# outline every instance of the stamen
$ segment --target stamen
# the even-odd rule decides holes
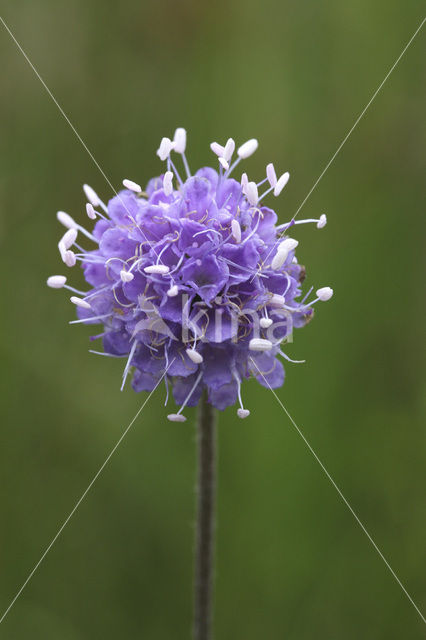
[[[223,156],[224,154],[225,148],[221,145],[216,142],[214,142],[210,144],[210,145],[211,150],[218,156]]]
[[[252,206],[256,205],[258,201],[258,191],[256,183],[251,181],[252,182],[248,182],[246,190],[246,195],[249,202]]]
[[[67,213],[62,211],[58,211],[56,215],[57,215],[57,220],[64,226],[69,229],[77,229],[87,237],[93,241],[97,242],[94,236],[83,227],[74,221],[74,219]]]
[[[226,143],[225,148],[224,146],[223,158],[229,163],[231,159],[235,149],[235,143],[233,139],[229,138]]]
[[[277,251],[271,263],[271,268],[274,270],[280,269],[284,264],[287,259],[290,252],[295,249],[298,245],[298,241],[291,238],[287,238],[278,245]]]
[[[282,175],[281,175],[276,184],[274,188],[274,196],[278,196],[286,185],[290,177],[290,176],[289,172],[286,172]]]
[[[313,305],[317,302],[320,301],[327,301],[332,297],[334,292],[332,291],[334,290],[329,287],[325,287],[318,289],[316,292],[317,298],[316,298],[304,306],[305,310]]]
[[[241,177],[241,184],[242,190],[245,195],[247,194],[247,189],[249,181],[248,182],[248,177],[246,173],[243,173]]]
[[[103,315],[93,316],[91,317],[75,320],[69,322],[69,324],[73,324],[84,323],[91,321],[101,320],[106,319],[110,317],[110,314],[105,314]]]
[[[333,289],[329,287],[324,287],[317,290],[316,293],[317,296],[320,301],[328,301],[333,295]]]
[[[302,305],[309,296],[313,289],[313,287],[312,285],[301,301],[301,303]]]
[[[307,219],[294,221],[294,224],[297,225],[309,223],[316,223],[317,229],[321,229],[325,227],[327,223],[327,219],[325,214],[322,214],[319,219]]]
[[[245,409],[243,405],[241,394],[241,380],[239,375],[234,365],[232,368],[232,374],[234,378],[237,383],[237,389],[238,399],[241,407],[237,410],[237,414],[239,418],[244,419],[250,415],[250,411]]]
[[[223,157],[219,157],[219,162],[221,165],[225,170],[226,172],[229,168],[229,164],[227,160]]]
[[[91,309],[91,305],[89,303],[82,299],[76,296],[71,296],[70,299],[71,302],[77,306],[78,306],[85,309]]]
[[[269,163],[266,168],[266,173],[267,179],[271,187],[272,188],[276,188],[275,187],[277,183],[277,178],[275,170],[273,163]]]
[[[322,214],[319,219],[317,224],[317,228],[320,229],[324,228],[326,226],[327,222],[327,218],[325,214]]]
[[[63,240],[59,241],[58,246],[59,252],[62,260],[65,262],[65,259],[66,249],[62,241]]]
[[[294,364],[305,364],[306,360],[294,360],[287,355],[288,354],[283,353],[283,351],[278,351],[279,354],[289,362],[291,362]]]
[[[177,414],[170,414],[166,417],[171,421],[178,422],[182,422],[187,421],[185,417],[181,415],[181,413],[190,399],[195,389],[199,383],[204,373],[201,371],[194,383],[194,384],[188,394],[180,408]]]
[[[270,327],[273,323],[273,320],[269,318],[264,317],[260,319],[259,323],[260,327],[266,329]]]
[[[159,274],[164,275],[168,273],[169,273],[169,267],[165,265],[159,264],[155,264],[157,265],[151,265],[144,268],[145,273],[152,274]]]
[[[157,151],[157,154],[162,161],[167,160],[165,159],[169,158],[171,152],[174,147],[174,142],[173,142],[167,137],[163,137],[161,141],[160,145]]]
[[[66,284],[65,283],[64,288],[80,296],[84,296],[87,298],[89,298],[95,294],[79,290],[73,287]]]
[[[124,179],[122,182],[124,187],[136,193],[140,193],[143,191],[142,190],[141,186],[133,181],[128,179]]]
[[[120,277],[123,283],[127,283],[133,280],[134,279],[134,275],[129,271],[127,271],[123,269],[123,270],[120,271]]]
[[[181,186],[184,184],[176,167],[170,157],[167,160],[168,166],[168,170],[170,170],[170,166],[172,168],[175,175],[177,179]]]
[[[236,242],[239,243],[241,242],[241,227],[238,221],[234,219],[233,219],[231,223],[232,234]]]
[[[255,139],[250,139],[239,147],[237,151],[237,155],[242,159],[245,159],[249,157],[257,150],[258,146],[258,141]]]
[[[106,352],[102,352],[94,350],[89,350],[89,353],[102,356],[114,358],[126,358],[127,356],[127,354],[121,355],[115,354],[111,354]]]
[[[47,285],[51,288],[59,288],[57,289],[64,287],[65,283],[66,283],[67,279],[65,276],[57,275],[53,275],[55,276],[50,276],[47,280]]]
[[[123,373],[122,384],[120,390],[123,391],[127,377],[128,374],[130,369],[132,359],[136,348],[138,344],[139,343],[135,340],[133,344],[129,353],[128,359]]]
[[[174,151],[180,154],[184,154],[186,147],[186,139],[187,137],[185,128],[177,128],[175,131],[173,143],[174,143]]]
[[[71,268],[71,267],[75,266],[76,262],[76,255],[71,250],[65,251],[63,256],[63,260],[66,265]]]
[[[70,249],[73,244],[74,244],[78,234],[78,232],[76,228],[71,228],[64,234],[60,242],[60,244],[64,246],[65,249]]]
[[[282,307],[285,305],[285,300],[284,296],[277,294],[273,294],[270,300],[269,299],[269,304],[273,306]]]
[[[167,296],[170,297],[175,297],[178,293],[178,287],[177,285],[173,285],[167,292]]]
[[[246,409],[242,408],[239,408],[237,411],[237,416],[242,419],[246,418],[250,415],[250,411]]]
[[[186,417],[180,414],[168,414],[167,417],[168,420],[174,422],[184,422],[186,421]]]
[[[283,352],[280,350],[278,353],[288,361],[292,363],[298,364],[301,363],[306,363],[306,360],[296,360],[292,359]]]
[[[96,219],[96,213],[92,204],[90,202],[86,204],[86,212],[89,218],[93,220]]]
[[[93,206],[93,207],[100,206],[102,203],[99,197],[95,191],[94,192],[93,188],[86,184],[84,184],[83,187],[84,192],[88,200]]]
[[[59,222],[64,226],[69,229],[75,228],[78,226],[77,224],[71,216],[65,212],[61,211],[58,211],[56,215]]]
[[[173,183],[172,183],[174,175],[172,171],[166,171],[163,178],[163,189],[166,196],[172,195],[173,191]]]
[[[199,364],[203,362],[203,356],[194,349],[192,349],[188,348],[187,350],[186,348],[186,353],[191,360],[196,364]]]
[[[250,340],[249,345],[249,349],[253,351],[266,351],[271,350],[273,344],[270,340],[258,338],[254,338]]]

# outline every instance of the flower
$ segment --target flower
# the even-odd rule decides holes
[[[268,164],[265,179],[258,183],[249,180],[244,172],[240,182],[230,177],[237,165],[257,149],[258,143],[253,138],[240,146],[234,163],[235,142],[230,138],[223,146],[215,142],[210,147],[218,157],[219,171],[206,166],[191,175],[185,154],[186,131],[179,127],[173,139],[163,138],[156,154],[168,165],[164,174],[149,181],[145,191],[135,182],[125,179],[123,189],[105,205],[91,187],[84,185],[87,217],[95,223],[91,232],[64,212],[58,212],[57,218],[67,229],[58,246],[62,261],[69,267],[81,263],[90,290],[82,292],[68,285],[65,276],[51,276],[46,283],[53,288],[66,288],[72,292],[71,301],[77,307],[78,323],[103,325],[103,332],[92,339],[103,338],[102,355],[126,358],[122,387],[133,370],[132,386],[135,391],[152,391],[164,376],[167,392],[170,384],[179,411],[167,417],[173,421],[184,421],[183,408],[197,404],[205,387],[208,393],[208,401],[220,410],[239,402],[238,417],[245,418],[251,413],[242,405],[241,380],[254,376],[264,386],[275,388],[284,383],[284,368],[278,357],[291,360],[281,348],[291,339],[293,328],[301,327],[311,319],[315,302],[328,300],[334,292],[328,287],[320,288],[314,301],[305,302],[311,291],[300,300],[305,270],[295,258],[296,240],[288,236],[289,229],[305,222],[313,222],[321,229],[327,224],[325,214],[317,220],[293,220],[277,226],[277,214],[262,202],[271,191],[277,197],[290,179],[288,171],[277,178],[273,164]],[[171,152],[181,155],[186,176],[182,179],[171,158]],[[84,250],[76,238],[81,235],[94,246]],[[259,188],[265,184],[267,189],[259,196]]]

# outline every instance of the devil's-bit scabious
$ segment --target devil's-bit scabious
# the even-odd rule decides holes
[[[164,174],[149,181],[145,191],[133,181],[123,180],[123,189],[105,205],[89,185],[83,186],[87,198],[86,213],[95,223],[91,233],[64,212],[58,212],[57,218],[67,229],[58,246],[63,261],[69,268],[80,262],[90,290],[84,293],[67,285],[65,276],[51,276],[46,283],[53,288],[67,288],[72,292],[71,301],[76,305],[80,324],[103,324],[103,331],[92,339],[103,338],[103,354],[126,359],[122,387],[132,369],[134,391],[151,391],[164,374],[167,392],[170,384],[180,411],[167,417],[174,421],[184,421],[183,408],[198,404],[203,388],[207,388],[209,402],[220,410],[239,401],[238,417],[245,418],[251,413],[242,405],[241,380],[254,376],[263,386],[278,387],[284,383],[284,369],[277,356],[290,360],[281,347],[291,337],[293,328],[303,326],[312,316],[314,302],[328,300],[334,291],[327,287],[317,290],[317,297],[309,302],[300,298],[305,271],[294,256],[298,241],[286,235],[290,227],[312,221],[321,229],[327,222],[324,214],[317,220],[294,220],[277,226],[277,214],[262,202],[267,194],[279,195],[289,179],[287,172],[277,178],[273,164],[266,166],[266,178],[258,183],[249,180],[244,172],[240,182],[230,177],[239,162],[253,154],[259,144],[253,138],[238,148],[236,161],[232,161],[236,143],[230,138],[224,146],[212,142],[211,149],[218,156],[219,171],[206,167],[191,175],[185,155],[186,133],[182,128],[176,130],[174,141],[164,137],[156,154],[168,165]],[[186,177],[181,178],[171,158],[171,151],[181,155]],[[78,234],[91,243],[96,248],[81,248]],[[266,190],[259,196],[258,188],[265,184]]]

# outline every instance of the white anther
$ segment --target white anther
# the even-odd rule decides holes
[[[249,202],[252,206],[256,205],[258,201],[258,190],[257,186],[255,182],[251,181],[252,182],[248,182],[246,190],[246,195]]]
[[[127,271],[123,269],[123,270],[120,271],[120,277],[123,283],[127,283],[133,280],[134,279],[134,275],[129,271]]]
[[[78,226],[77,224],[70,215],[65,212],[62,211],[58,211],[56,215],[59,222],[68,229],[75,228]]]
[[[279,244],[277,251],[280,252],[286,251],[287,253],[292,250],[293,250],[298,246],[299,242],[296,240],[292,238],[288,237]]]
[[[176,153],[182,154],[185,152],[186,146],[186,136],[187,138],[186,130],[183,128],[177,128],[175,131],[174,138],[173,143],[174,141],[174,149]]]
[[[281,192],[287,183],[290,177],[290,176],[289,172],[285,172],[277,181],[274,188],[274,196],[278,196]]]
[[[163,178],[163,189],[166,196],[172,195],[173,191],[173,172],[170,171],[166,171]]]
[[[320,301],[328,301],[333,295],[333,289],[329,287],[324,287],[319,289],[315,292]]]
[[[327,218],[325,214],[322,214],[319,219],[316,226],[317,226],[318,229],[321,229],[325,227],[327,223]]]
[[[96,219],[96,213],[92,204],[89,202],[90,203],[86,203],[86,212],[89,218],[93,220]]]
[[[53,275],[55,276],[50,276],[47,280],[47,285],[51,288],[58,288],[56,289],[62,288],[65,284],[67,279],[65,276],[59,275]]]
[[[241,185],[243,193],[246,194],[247,192],[248,181],[248,177],[246,173],[243,173],[241,177]]]
[[[172,288],[171,286],[167,292],[167,296],[169,297],[173,297],[177,296],[178,292],[178,287],[177,285],[173,285]]]
[[[128,179],[124,179],[122,182],[124,187],[136,193],[141,193],[142,189],[140,185]]]
[[[66,265],[67,266],[71,268],[71,267],[75,266],[76,262],[76,258],[75,253],[70,250],[66,250],[63,256],[63,260]]]
[[[273,259],[272,258],[271,267],[273,270],[277,270],[281,268],[285,262],[288,256],[288,252],[282,251],[281,252],[277,251],[277,252]]]
[[[254,338],[250,340],[249,345],[249,349],[253,351],[267,351],[271,349],[273,345],[271,341],[266,339],[256,338]]]
[[[186,421],[186,417],[180,414],[169,414],[167,417],[168,420],[174,422],[184,422]]]
[[[163,275],[168,273],[170,269],[169,268],[168,266],[160,264],[155,264],[157,265],[151,265],[144,268],[145,273],[150,274],[159,274]]]
[[[285,300],[284,296],[277,294],[273,294],[270,300],[269,299],[269,304],[275,306],[279,307],[283,307],[285,304]]]
[[[82,299],[76,296],[71,296],[70,301],[77,306],[78,306],[85,309],[91,309],[91,305],[89,303]]]
[[[225,170],[226,172],[229,168],[229,164],[227,160],[223,157],[219,157],[218,160],[221,165]]]
[[[233,219],[231,223],[232,234],[236,242],[239,243],[241,242],[241,228],[239,222],[235,219]]]
[[[287,238],[279,244],[276,254],[273,259],[271,263],[271,268],[274,270],[281,268],[287,259],[290,252],[296,248],[298,244],[297,240],[291,238]]]
[[[246,418],[250,415],[250,411],[246,409],[240,408],[237,411],[237,416],[242,419]]]
[[[161,141],[160,145],[157,151],[157,154],[163,162],[165,160],[169,157],[170,153],[174,147],[174,143],[167,137],[163,137]]]
[[[270,327],[273,324],[273,320],[269,318],[261,318],[259,322],[260,327],[266,329]]]
[[[272,188],[276,187],[277,182],[277,178],[275,170],[273,163],[269,163],[266,168],[266,175],[269,183]]]
[[[84,192],[89,202],[95,207],[100,205],[101,201],[99,197],[95,191],[94,192],[93,188],[86,184],[84,184],[83,187]]]
[[[240,146],[237,151],[237,155],[242,159],[245,159],[249,157],[257,150],[258,146],[258,141],[255,139],[250,139]]]
[[[188,348],[187,350],[186,348],[186,353],[193,363],[194,362],[195,364],[199,364],[204,361],[203,360],[203,356],[194,349],[192,349]]]
[[[235,143],[233,139],[229,138],[226,143],[223,154],[224,159],[228,162],[230,161],[234,152],[235,148]]]
[[[67,250],[71,248],[71,247],[74,243],[77,237],[78,233],[77,229],[73,228],[71,228],[64,234],[60,242],[61,245]]]
[[[211,150],[218,156],[223,156],[224,154],[225,148],[221,145],[216,142],[214,142],[210,144],[210,145]]]
[[[65,247],[62,241],[63,240],[59,241],[58,246],[59,252],[63,261],[65,261],[66,248]]]

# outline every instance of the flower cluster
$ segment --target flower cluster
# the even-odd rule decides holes
[[[237,165],[256,150],[258,143],[253,138],[239,147],[234,162],[235,142],[230,138],[224,146],[212,142],[211,149],[218,158],[219,169],[203,168],[192,175],[185,155],[186,131],[178,128],[173,139],[163,138],[157,153],[166,166],[164,174],[149,181],[145,191],[133,181],[123,180],[124,188],[105,205],[91,187],[84,185],[87,217],[95,222],[91,232],[64,212],[58,212],[57,218],[67,229],[58,246],[62,260],[69,268],[80,262],[90,290],[84,293],[68,285],[65,276],[51,276],[46,283],[53,288],[65,288],[72,291],[71,302],[77,306],[78,323],[103,325],[103,331],[92,339],[102,338],[102,355],[125,358],[122,389],[129,374],[133,372],[132,384],[135,391],[151,391],[164,379],[167,391],[171,387],[179,411],[167,417],[174,421],[184,421],[183,408],[197,404],[205,388],[211,404],[220,410],[239,401],[238,417],[245,418],[251,413],[242,405],[241,380],[254,376],[262,385],[274,388],[284,384],[284,368],[277,356],[290,360],[281,347],[291,339],[293,329],[303,326],[312,316],[314,302],[328,300],[334,292],[328,287],[317,289],[316,298],[307,303],[310,292],[300,299],[305,270],[295,258],[296,240],[288,236],[289,229],[298,224],[314,222],[319,229],[326,225],[325,214],[317,220],[293,220],[277,226],[277,214],[261,202],[271,192],[278,197],[290,177],[287,172],[278,177],[272,164],[267,165],[265,179],[258,183],[249,180],[244,172],[240,182],[230,177]],[[172,152],[181,156],[186,177],[181,177],[172,159]],[[78,235],[93,245],[88,249],[79,245]],[[263,184],[266,190],[259,196],[259,189]]]

